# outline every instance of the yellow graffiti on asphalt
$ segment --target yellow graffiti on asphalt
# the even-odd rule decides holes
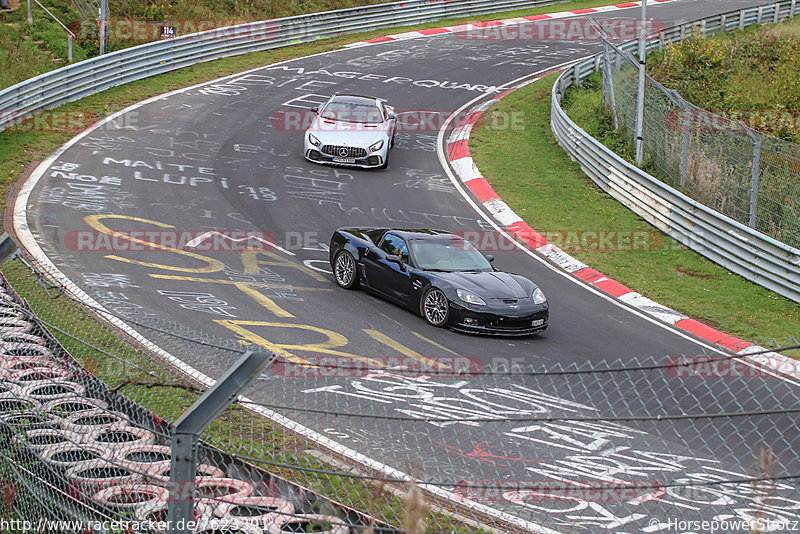
[[[103,214],[97,214],[84,217],[84,221],[90,226],[96,230],[112,237],[138,243],[145,246],[167,251],[197,259],[206,263],[206,267],[188,268],[134,260],[115,255],[107,255],[106,258],[151,268],[192,273],[209,273],[221,271],[226,267],[221,261],[199,254],[178,249],[132,237],[125,234],[111,229],[100,221],[107,219],[126,220],[149,224],[162,228],[176,228],[171,225],[148,219],[125,215]]]
[[[318,281],[324,282],[328,279],[323,275],[303,265],[282,257],[272,252],[260,250],[251,250],[242,252],[242,261],[245,273],[260,273],[260,265],[275,266],[291,268],[296,269],[303,273],[308,275]],[[259,255],[265,255],[272,259],[270,261],[259,259]]]
[[[242,320],[214,319],[215,322],[237,333],[242,339],[263,347],[293,362],[300,363],[311,363],[296,355],[291,351],[302,351],[341,356],[365,362],[370,365],[377,367],[386,367],[382,362],[366,357],[341,351],[336,349],[350,343],[345,336],[334,331],[305,324]],[[245,327],[294,328],[318,333],[328,338],[323,342],[300,344],[288,344],[274,343]]]
[[[423,356],[393,339],[378,331],[373,329],[364,329],[364,332],[374,339],[396,350],[402,354],[421,362],[429,366],[444,367],[450,367],[447,365],[436,361]]]

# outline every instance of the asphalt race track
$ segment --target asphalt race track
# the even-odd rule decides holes
[[[552,304],[549,335],[515,339],[471,336],[430,327],[422,318],[367,294],[338,289],[329,272],[327,242],[339,226],[431,227],[454,231],[491,231],[491,224],[461,196],[439,163],[436,130],[400,132],[385,172],[314,165],[302,157],[302,129],[285,128],[287,118],[325,100],[334,91],[384,97],[401,114],[417,110],[438,111],[445,117],[476,97],[497,95],[511,81],[595,54],[601,47],[594,41],[473,40],[450,34],[339,50],[275,65],[173,93],[136,107],[66,147],[39,179],[28,201],[27,223],[49,260],[107,309],[131,320],[153,318],[174,321],[217,337],[247,340],[296,359],[328,355],[350,358],[466,356],[495,371],[505,366],[580,368],[663,363],[666,356],[711,353],[717,349],[625,306],[519,250],[493,251],[496,267],[533,278]],[[459,481],[508,479],[539,480],[570,472],[573,477],[667,482],[732,479],[754,475],[753,450],[760,445],[772,446],[781,458],[781,473],[800,473],[794,450],[800,443],[796,424],[789,415],[663,423],[526,423],[518,420],[538,416],[569,417],[626,416],[777,409],[797,400],[797,383],[778,377],[708,381],[677,380],[659,370],[636,375],[496,376],[486,374],[459,379],[370,377],[347,380],[262,377],[260,403],[287,407],[280,412],[385,464],[447,486]],[[560,503],[484,502],[515,517],[562,531],[667,532],[667,527],[648,523],[686,514],[707,518],[748,506],[748,488],[726,486],[647,502]],[[676,1],[648,7],[648,15],[667,26],[764,2],[737,0]],[[130,239],[107,240],[110,232],[161,231],[205,235],[182,253],[161,250],[139,251]],[[795,481],[777,486],[775,516],[800,519]],[[233,241],[210,231],[231,237],[237,231],[257,231],[276,246],[259,253],[242,253]],[[187,357],[187,364],[216,377],[226,362]],[[425,421],[429,418],[461,418],[507,418],[513,421]],[[637,7],[595,17],[639,17]],[[341,416],[341,412],[405,418],[409,420]]]

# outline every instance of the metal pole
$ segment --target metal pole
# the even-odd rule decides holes
[[[677,100],[681,103],[684,113],[682,124],[682,148],[681,169],[680,190],[684,192],[688,175],[688,160],[690,140],[691,118],[689,111],[688,103],[683,99],[677,91],[672,92]]]
[[[635,144],[636,150],[636,166],[641,167],[643,159],[644,100],[645,82],[646,50],[646,10],[647,0],[642,0],[641,9],[641,23],[639,43],[639,71],[636,120]]]
[[[99,45],[100,49],[99,51],[100,55],[105,54],[106,50],[106,30],[107,8],[107,0],[101,0],[100,9],[100,26],[99,35],[100,41]]]
[[[609,54],[609,50],[610,45],[604,41],[604,52],[603,56],[604,62],[604,69],[607,74],[609,92],[609,96],[615,131],[619,129],[618,119],[616,111],[615,93],[614,89],[613,72],[611,66]]]
[[[747,134],[754,141],[751,183],[749,221],[747,225],[756,230],[757,214],[757,206],[759,189],[760,167],[760,161],[762,142],[760,137],[745,123],[740,122]]]
[[[7,233],[3,232],[0,236],[0,263],[3,262],[17,250],[17,245],[13,240]]]
[[[68,61],[71,63],[73,60],[73,36],[69,33],[67,37],[68,43]]]
[[[170,499],[168,505],[168,527],[171,534],[187,533],[191,532],[189,523],[193,518],[195,491],[194,487],[196,472],[199,434],[223,411],[235,400],[237,395],[269,365],[274,357],[270,353],[249,351],[207,391],[173,424],[171,434]]]
[[[32,5],[32,0],[27,0],[27,19],[29,24],[33,24]]]

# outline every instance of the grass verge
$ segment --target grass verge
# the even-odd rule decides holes
[[[477,166],[503,200],[532,227],[540,232],[601,230],[616,231],[655,231],[652,226],[597,187],[557,144],[550,128],[550,92],[557,73],[505,96],[490,112],[522,114],[524,127],[513,131],[481,127],[472,132],[470,150]],[[800,306],[757,285],[753,284],[694,253],[667,236],[663,236],[663,242],[656,250],[608,252],[567,248],[571,255],[651,299],[725,332],[766,346],[783,343],[792,336],[800,337]],[[601,93],[594,91],[591,80],[564,101],[570,117],[581,125],[598,124],[604,119],[596,112]]]

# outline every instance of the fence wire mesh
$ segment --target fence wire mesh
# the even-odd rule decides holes
[[[356,361],[311,367],[280,359],[201,435],[195,505],[196,532],[263,533],[296,532],[636,532],[669,530],[672,520],[727,520],[727,532],[750,532],[739,519],[775,532],[800,519],[800,461],[795,452],[800,444],[800,395],[795,384],[739,357],[716,354],[654,357],[568,366],[490,366],[471,360],[461,367],[378,369]],[[18,254],[0,266],[4,275],[0,292],[0,415],[2,516],[31,525],[62,519],[61,531],[114,530],[165,531],[169,499],[182,499],[190,489],[170,481],[170,424],[249,348],[236,341],[215,338],[130,307],[122,318],[139,333],[121,336],[109,317],[72,297],[47,270]]]
[[[744,122],[736,122],[688,103],[677,91],[667,89],[647,75],[645,85],[643,167],[672,187],[729,217],[793,247],[800,246],[800,146],[751,129]],[[606,110],[614,115],[615,126],[624,130],[632,147],[634,143],[638,84],[638,61],[626,52],[606,41],[603,56],[603,99]]]

